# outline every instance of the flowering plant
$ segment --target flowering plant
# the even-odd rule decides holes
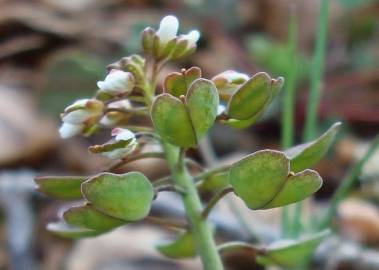
[[[158,84],[158,77],[163,66],[169,61],[181,59],[190,55],[195,51],[200,34],[196,29],[187,34],[177,35],[179,24],[176,17],[168,16],[163,18],[157,31],[149,27],[142,32],[142,47],[145,55],[132,55],[121,59],[108,67],[108,75],[96,84],[99,88],[92,98],[78,100],[66,108],[62,115],[63,123],[59,131],[62,138],[68,138],[80,134],[88,136],[101,129],[111,129],[112,139],[100,145],[90,146],[89,151],[118,161],[110,170],[93,176],[41,177],[36,179],[40,191],[60,199],[85,201],[82,205],[72,207],[64,213],[61,221],[49,224],[47,229],[61,236],[75,238],[95,236],[108,232],[118,227],[147,218],[152,204],[161,191],[174,191],[181,195],[186,211],[188,223],[175,241],[165,245],[158,246],[158,250],[167,257],[182,258],[200,256],[206,270],[223,269],[219,253],[240,248],[251,251],[257,261],[263,264],[273,264],[285,267],[295,267],[311,254],[328,232],[324,231],[300,239],[258,246],[247,243],[234,242],[217,245],[207,217],[216,203],[230,192],[237,196],[253,211],[280,207],[301,201],[315,193],[322,186],[322,179],[316,171],[309,169],[321,159],[331,145],[340,124],[336,123],[318,139],[289,149],[284,152],[268,149],[255,152],[228,166],[204,169],[202,173],[193,176],[187,167],[190,159],[186,157],[186,149],[196,148],[216,122],[236,128],[249,127],[258,121],[278,94],[284,83],[283,77],[271,78],[267,73],[261,72],[250,76],[230,69],[209,79],[203,78],[201,68],[193,67],[171,73],[164,78],[162,88]],[[150,157],[164,158],[172,174],[167,177],[153,182],[140,172],[113,173],[113,169],[129,162]],[[150,119],[152,125],[145,126],[131,125],[129,119],[134,116]],[[202,201],[202,188],[207,182],[211,188],[214,197],[207,202]],[[160,152],[146,152],[146,145],[152,142],[160,144]],[[213,187],[211,180],[216,176],[222,179]]]

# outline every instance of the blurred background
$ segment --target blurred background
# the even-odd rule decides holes
[[[163,73],[195,65],[201,67],[205,76],[209,78],[227,69],[233,69],[250,75],[263,70],[274,76],[286,76],[294,63],[298,67],[294,84],[296,85],[295,142],[301,143],[312,67],[311,62],[317,33],[320,0],[303,1],[299,0],[183,0],[179,1],[115,0],[0,0],[0,269],[66,269],[70,270],[163,269],[201,269],[198,259],[177,262],[162,258],[154,249],[154,244],[171,237],[169,232],[143,222],[95,238],[76,241],[62,239],[48,233],[45,229],[46,223],[57,218],[57,210],[64,202],[49,199],[34,190],[33,177],[37,175],[92,175],[109,165],[109,160],[88,153],[87,148],[90,144],[104,142],[109,136],[108,132],[88,138],[59,139],[58,132],[60,122],[59,115],[67,105],[79,98],[92,96],[96,88],[96,82],[104,78],[107,65],[128,54],[140,52],[140,32],[147,26],[157,27],[162,16],[174,13],[181,21],[181,33],[196,28],[202,33],[197,53],[187,60],[167,66]],[[319,115],[319,135],[338,119],[344,123],[332,151],[316,168],[324,179],[324,185],[317,195],[316,202],[306,206],[314,211],[322,209],[341,182],[351,164],[360,159],[379,130],[379,0],[330,0],[329,30]],[[350,196],[339,207],[335,222],[336,233],[317,254],[314,269],[379,269],[379,152],[375,153],[364,169]],[[277,99],[260,123],[242,131],[216,125],[209,137],[220,162],[231,162],[244,154],[265,148],[280,149],[283,96]],[[246,210],[238,200],[226,205],[221,203],[213,219],[220,231],[221,240],[252,240],[258,235],[262,241],[269,242],[279,235],[280,210],[253,212]],[[153,212],[178,217],[183,216],[183,209],[175,203],[178,198],[167,195],[153,207]],[[155,159],[131,164],[126,170],[139,169],[153,179],[164,175],[166,168]],[[224,259],[228,269],[262,269],[248,256],[238,253],[227,255]],[[291,13],[298,19],[298,42],[295,59],[288,56],[288,31]],[[245,223],[236,221],[235,214],[240,205],[242,210],[238,211]],[[199,162],[207,162],[194,150],[192,154]]]

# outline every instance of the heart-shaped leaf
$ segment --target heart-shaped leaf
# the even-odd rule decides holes
[[[268,209],[282,206],[297,202],[306,198],[316,192],[322,186],[322,180],[318,173],[312,170],[306,170],[293,175],[289,174],[290,171],[289,160],[283,152],[268,150],[263,150],[250,155],[235,163],[231,168],[229,174],[229,181],[235,192],[245,203],[250,209]]]
[[[246,128],[258,122],[261,118],[268,107],[277,95],[278,95],[284,84],[284,80],[281,76],[276,79],[272,79],[271,82],[271,91],[270,96],[264,107],[257,113],[248,119],[244,120],[230,119],[222,122],[234,128],[238,128],[241,129]]]
[[[72,238],[77,239],[75,238],[92,237],[101,234],[101,232],[96,231],[72,226],[62,221],[58,222],[54,222],[47,225],[47,230],[59,236],[67,238]]]
[[[164,81],[164,86],[165,92],[166,92],[174,96],[179,98],[182,95],[186,95],[189,88],[192,83],[192,82],[201,77],[201,72],[200,68],[196,67],[192,67],[186,70],[185,71],[184,69],[182,73],[176,72],[172,73],[167,76]]]
[[[269,100],[271,96],[271,79],[266,73],[262,72],[256,74],[241,86],[232,96],[228,104],[227,113],[231,118],[239,120],[244,120],[249,119],[262,110],[265,106]]]
[[[109,173],[102,173],[88,180],[82,184],[82,192],[85,198],[98,210],[113,217],[128,221],[134,221],[142,219],[148,215],[154,195],[153,186],[145,176],[138,172],[131,172],[120,175]]]
[[[217,111],[219,104],[219,98],[217,90],[215,86],[212,81],[200,78],[194,81],[191,85],[188,91],[186,98],[186,103],[193,127],[195,131],[198,141],[204,136],[213,125],[215,120],[217,116]]]
[[[82,228],[87,229],[98,231],[107,231],[123,225],[128,222],[112,217],[101,212],[92,207],[89,203],[85,205],[76,207],[71,207],[69,210],[65,212],[63,216],[67,223],[74,226]]]
[[[286,240],[282,240],[274,243],[265,249],[265,254],[257,257],[258,262],[264,265],[276,265],[282,267],[294,269],[297,266],[299,266],[309,259],[312,255],[321,242],[330,234],[330,230],[326,230],[311,236],[296,241]]]
[[[80,176],[47,176],[45,177],[39,177],[35,179],[39,191],[45,194],[59,199],[70,200],[81,199],[82,197],[81,191],[80,187],[83,182],[88,179],[88,177]]]
[[[156,129],[157,133],[161,136],[163,140],[175,145],[186,148],[196,146],[197,142],[196,137],[191,121],[189,114],[185,105],[182,101],[175,97],[169,94],[161,94],[155,98],[152,106],[151,113],[152,120]]]
[[[263,207],[263,209],[267,209],[272,208],[279,207],[294,203],[303,200],[319,190],[322,185],[322,179],[316,171],[310,170],[306,170],[293,175],[288,177],[284,185],[279,192],[270,202]]]
[[[176,240],[172,242],[167,244],[163,244],[156,246],[157,250],[163,255],[170,258],[176,258],[174,259],[184,258],[188,258],[195,257],[196,255],[196,250],[194,241],[193,237],[191,233],[187,231],[183,234],[179,236]]]
[[[330,147],[342,123],[337,122],[328,129],[324,134],[314,141],[299,145],[289,149],[285,151],[286,155],[290,158],[291,162],[291,171],[297,172],[313,166],[321,160],[326,153]]]
[[[289,166],[289,161],[286,156],[282,152],[270,150],[263,150],[252,154],[235,163],[231,168],[229,172],[229,181],[235,192],[245,203],[250,209],[260,209],[269,204],[283,186],[290,171]]]

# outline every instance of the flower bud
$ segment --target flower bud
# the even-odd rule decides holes
[[[102,126],[109,127],[113,127],[120,123],[123,120],[127,120],[129,117],[124,114],[126,113],[121,113],[116,111],[112,111],[107,113],[103,116],[99,122]],[[129,100],[121,100],[110,103],[107,108],[113,109],[111,108],[118,109],[131,109],[131,104]]]
[[[200,37],[200,32],[196,30],[193,30],[188,33],[188,34],[180,36],[179,40],[187,40],[188,44],[188,49],[191,48],[196,47],[197,44],[196,44]]]
[[[125,72],[120,70],[112,69],[108,75],[106,77],[104,81],[98,81],[97,84],[101,91],[105,92],[112,95],[118,95],[130,93],[133,90],[134,86],[134,80],[135,82],[133,75],[129,72]]]
[[[67,107],[62,115],[63,122],[72,124],[76,125],[85,124],[92,124],[96,122],[103,112],[104,105],[101,101],[94,99],[82,99],[75,102],[71,105]]]
[[[135,149],[137,145],[137,141],[134,133],[127,129],[120,128],[116,128],[112,130],[112,135],[115,138],[105,144],[92,146],[89,149],[90,152],[95,153],[99,153],[109,158],[114,159],[119,159],[124,157],[131,153]]]
[[[170,15],[165,17],[161,20],[159,28],[156,34],[159,38],[161,43],[165,44],[176,37],[179,26],[179,22],[177,18],[172,15]]]
[[[238,72],[233,70],[227,70],[213,77],[212,80],[215,84],[220,94],[221,98],[226,99],[228,99],[239,86],[246,82],[249,78],[249,76],[243,73]]]
[[[81,133],[84,129],[84,125],[82,124],[78,124],[78,125],[67,123],[63,123],[60,128],[59,131],[60,137],[64,139],[66,139],[72,137]]]

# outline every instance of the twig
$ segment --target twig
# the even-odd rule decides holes
[[[227,187],[220,191],[216,194],[212,198],[208,203],[206,207],[203,211],[202,214],[202,218],[205,219],[209,216],[210,213],[213,208],[217,203],[220,200],[227,194],[233,191],[233,188],[231,187]]]
[[[231,165],[224,165],[202,172],[204,173],[197,174],[199,175],[194,176],[194,180],[196,181],[203,180],[215,174],[222,172],[224,172],[230,169]]]
[[[157,158],[164,159],[164,154],[160,152],[144,152],[146,153],[141,153],[133,155],[127,157],[122,159],[105,170],[103,171],[113,171],[124,165],[131,162],[146,158]]]

